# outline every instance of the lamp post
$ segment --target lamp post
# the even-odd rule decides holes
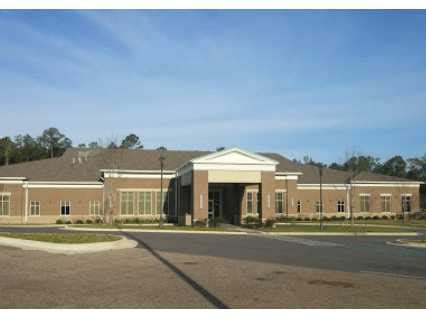
[[[319,211],[320,217],[319,216],[320,224],[320,228],[321,232],[324,228],[323,225],[323,218],[322,220],[323,212],[323,207],[322,190],[322,180],[323,172],[323,168],[320,164],[319,168],[319,172],[320,190],[320,213]]]
[[[164,211],[163,204],[163,174],[165,157],[164,155],[165,147],[161,147],[157,149],[160,151],[160,155],[159,159],[160,163],[160,218],[159,223],[160,229],[163,225],[163,209]]]

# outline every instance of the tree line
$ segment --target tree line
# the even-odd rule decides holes
[[[59,157],[69,148],[73,146],[71,139],[54,127],[44,130],[40,136],[34,137],[28,134],[20,134],[14,137],[7,136],[0,138],[0,165],[6,165],[49,158]],[[79,144],[78,147],[91,149],[102,148],[116,149],[120,148],[125,149],[142,149],[143,146],[138,136],[134,134],[128,134],[119,144],[117,139],[108,139],[108,142],[95,141],[85,144]]]
[[[396,155],[385,161],[381,162],[379,158],[367,155],[351,155],[342,163],[334,162],[328,165],[321,162],[316,162],[309,156],[303,157],[303,161],[294,160],[295,162],[309,164],[317,166],[328,167],[328,168],[353,172],[357,172],[366,171],[374,173],[399,177],[419,181],[426,181],[426,153],[424,156],[405,159],[401,155]]]
[[[56,128],[48,128],[42,132],[41,136],[33,137],[28,134],[22,134],[18,135],[13,138],[7,136],[0,138],[0,165],[5,165],[48,158],[59,157],[69,148],[73,146],[72,140],[62,133]],[[294,160],[295,162],[315,165],[341,170],[354,172],[367,171],[375,173],[400,177],[421,181],[426,181],[426,154],[420,157],[404,159],[401,155],[396,155],[385,161],[381,162],[379,158],[368,155],[355,155],[347,156],[343,163],[334,162],[328,165],[323,163],[314,161],[310,156],[305,156],[302,161]],[[143,149],[143,145],[139,137],[135,134],[131,133],[126,136],[120,142],[120,139],[108,139],[103,142],[100,140],[78,145],[78,147],[92,149],[100,148],[117,149]],[[224,150],[223,146],[217,150]]]

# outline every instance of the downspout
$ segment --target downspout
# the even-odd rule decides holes
[[[26,181],[24,185],[25,191],[25,202],[24,213],[25,211],[24,219],[24,223],[28,223],[28,184]]]

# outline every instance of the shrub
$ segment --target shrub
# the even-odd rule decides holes
[[[93,222],[91,219],[87,219],[85,223],[88,224],[92,224]]]
[[[65,222],[61,219],[57,219],[56,222],[56,224],[64,224]]]
[[[79,219],[75,221],[75,224],[84,224],[83,220]]]
[[[315,222],[319,220],[318,219],[317,217],[313,217],[312,216],[311,221]]]
[[[380,219],[380,217],[376,215],[375,216],[374,215],[372,219],[374,220],[376,220]]]
[[[328,221],[331,219],[329,217],[325,216],[323,216],[322,219],[324,221]]]
[[[65,221],[65,224],[69,224],[73,223],[69,220]]]
[[[356,220],[363,220],[364,218],[364,216],[360,215],[361,216],[356,216]]]
[[[372,219],[371,218],[370,216],[367,216],[363,219],[368,220]]]
[[[383,215],[382,218],[382,219],[387,220],[389,217],[387,215]]]
[[[303,221],[303,218],[299,217],[298,217],[294,220],[299,221]]]
[[[243,219],[244,224],[258,224],[259,222],[259,218],[256,216],[248,216]]]
[[[207,225],[206,221],[207,223],[206,219],[201,219],[203,220],[198,220],[194,221],[193,226],[198,227],[205,227]]]
[[[95,223],[98,224],[102,224],[103,223],[103,219],[98,217],[98,218],[95,219]]]
[[[336,215],[332,215],[334,216],[331,216],[330,220],[338,220],[338,217]]]
[[[140,223],[140,219],[137,217],[131,220],[133,222],[131,223],[139,224]]]
[[[265,227],[272,227],[274,225],[275,221],[274,219],[267,219],[264,224]]]
[[[312,220],[308,217],[304,217],[306,218],[303,218],[303,221],[309,222]]]
[[[122,224],[123,222],[123,220],[119,218],[115,218],[117,219],[114,219],[113,223],[116,224]]]

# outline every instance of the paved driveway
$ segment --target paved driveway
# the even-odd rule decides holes
[[[233,307],[387,307],[426,307],[424,300],[426,292],[426,252],[421,249],[409,249],[386,245],[387,237],[289,237],[285,236],[165,234],[155,233],[132,233],[126,235],[139,241],[139,248],[86,255],[66,256],[0,247],[0,307],[216,307],[222,308]]]

